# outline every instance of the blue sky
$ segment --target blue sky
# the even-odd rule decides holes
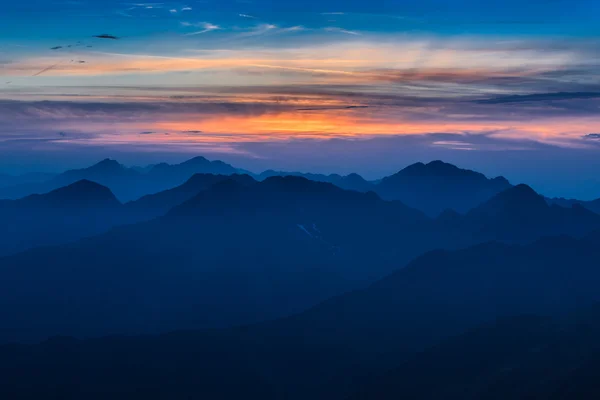
[[[37,169],[54,170],[84,165],[110,155],[132,165],[167,160],[175,161],[199,154],[230,161],[249,169],[277,168],[327,172],[358,172],[372,179],[399,169],[410,163],[440,158],[493,175],[504,174],[514,181],[525,181],[547,194],[591,198],[600,197],[600,136],[600,26],[597,22],[600,2],[587,0],[481,1],[345,1],[329,0],[294,2],[244,0],[168,2],[36,0],[0,3],[0,170],[16,173]],[[93,38],[101,34],[115,35],[119,40]]]

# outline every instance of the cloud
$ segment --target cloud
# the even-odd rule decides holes
[[[279,31],[283,33],[290,32],[298,32],[306,30],[307,29],[303,26],[297,25],[299,26],[294,26],[286,28],[281,28]]]
[[[188,26],[199,27],[203,28],[202,30],[185,34],[185,36],[192,36],[201,34],[221,29],[218,25],[215,25],[211,23],[206,22],[202,22],[200,23],[181,23],[185,25],[183,26]]]
[[[472,144],[474,143],[465,142],[457,140],[440,140],[438,141],[433,141],[432,144],[434,146],[443,147],[448,149],[466,151],[474,151],[478,148]]]
[[[248,31],[238,34],[238,37],[246,37],[257,36],[272,32],[278,28],[276,25],[272,24],[261,24],[252,28]]]
[[[551,101],[581,99],[585,99],[600,98],[600,92],[561,92],[557,93],[544,93],[521,95],[503,96],[482,100],[478,100],[479,103],[484,104],[498,104],[507,103],[528,102]]]
[[[600,92],[600,78],[597,73],[600,61],[594,54],[600,53],[600,48],[589,49],[589,45],[573,43],[573,47],[553,46],[547,42],[523,41],[508,44],[491,40],[485,45],[474,39],[455,39],[406,37],[395,40],[383,37],[375,39],[354,35],[332,39],[317,30],[311,30],[298,26],[280,28],[272,24],[259,24],[245,31],[221,30],[219,46],[208,44],[203,50],[191,49],[177,50],[178,43],[170,44],[168,57],[155,50],[148,54],[106,53],[92,52],[84,69],[60,65],[43,75],[50,76],[76,77],[78,84],[83,84],[83,76],[90,76],[89,81],[107,74],[129,75],[128,81],[143,80],[140,74],[190,71],[220,73],[219,79],[238,82],[241,86],[286,78],[304,83],[364,85],[379,91],[437,92],[441,96],[471,96],[471,100],[494,102],[507,102],[506,96],[548,92]],[[61,60],[57,53],[55,57],[20,57],[3,66],[4,76],[23,76],[33,74]],[[274,46],[277,34],[305,32],[294,39],[298,45],[287,47]],[[194,35],[212,30],[218,25],[205,22],[198,23],[182,22]],[[214,84],[214,77],[197,74],[193,77],[198,84]],[[188,47],[189,41],[180,41]]]
[[[241,13],[237,15],[239,16],[239,17],[251,19],[255,19],[257,18],[251,15]]]
[[[298,111],[319,111],[338,110],[343,110],[360,109],[369,108],[369,106],[351,105],[347,106],[329,107],[308,108],[302,108],[295,110]]]
[[[596,140],[600,140],[600,133],[591,133],[583,136],[584,139]]]
[[[340,33],[357,36],[357,35],[361,35],[361,33],[354,31],[349,30],[337,27],[327,27],[323,29],[327,32],[331,32]]]

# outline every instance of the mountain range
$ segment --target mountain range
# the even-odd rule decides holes
[[[37,194],[31,195],[18,200],[0,200],[0,218],[3,222],[0,226],[0,255],[11,254],[34,247],[71,242],[82,237],[89,236],[100,233],[125,221],[126,217],[121,211],[121,204],[109,189],[96,183],[86,180],[82,180],[42,195]]]
[[[184,183],[193,175],[197,173],[227,175],[245,172],[221,161],[211,161],[199,156],[182,163],[173,165],[163,163],[152,166],[146,170],[126,167],[112,159],[105,159],[87,168],[70,170],[55,176],[51,179],[43,182],[25,183],[8,187],[0,188],[0,198],[16,199],[34,193],[43,193],[86,179],[100,184],[109,187],[121,201],[129,201],[134,200],[144,195],[151,194],[178,186]]]
[[[344,190],[332,184],[290,176],[275,176],[259,182],[246,175],[195,175],[182,186],[121,205],[107,189],[86,180],[46,195],[34,196],[10,203],[46,204],[36,212],[48,222],[37,231],[45,233],[46,244],[66,243],[52,247],[38,248],[0,259],[0,314],[7,323],[0,331],[0,341],[24,339],[37,340],[57,333],[80,336],[145,332],[153,333],[185,328],[216,328],[280,317],[299,311],[335,295],[364,286],[403,266],[416,256],[433,249],[455,249],[492,240],[501,240],[508,243],[527,243],[547,234],[567,234],[580,237],[600,228],[600,216],[581,207],[567,208],[548,206],[543,198],[525,185],[510,187],[465,215],[434,219],[397,201],[384,201],[377,194]],[[83,203],[108,205],[101,207],[52,207],[53,199],[62,197],[64,203],[77,190]],[[5,243],[33,233],[39,224],[39,218],[19,223],[24,232],[21,237],[8,230]],[[29,205],[24,213],[15,215],[31,215]],[[75,242],[76,235],[89,237]],[[128,308],[117,307],[125,302]]]
[[[187,327],[214,327],[261,320],[295,312],[384,274],[433,245],[423,238],[431,232],[431,224],[424,215],[399,203],[381,201],[376,195],[343,190],[331,185],[293,177],[276,177],[248,185],[250,178],[243,180],[228,179],[176,206],[164,216],[145,222],[121,226],[101,235],[61,246],[40,248],[0,259],[0,313],[7,323],[0,330],[0,341],[29,337],[34,340],[58,333],[89,335],[116,333],[154,332]],[[375,261],[370,269],[358,268],[369,261]],[[117,305],[128,303],[126,309]],[[399,246],[397,240],[406,242]]]
[[[3,184],[0,176],[0,198],[15,199],[32,194],[45,193],[83,179],[90,180],[110,188],[121,201],[130,202],[146,195],[153,194],[182,185],[195,174],[229,175],[238,174],[251,176],[256,180],[261,181],[273,176],[298,176],[314,181],[331,183],[343,189],[364,192],[373,191],[385,200],[398,200],[411,207],[419,210],[432,217],[436,217],[449,210],[463,214],[504,190],[512,186],[504,177],[490,179],[478,172],[460,168],[438,160],[427,163],[416,163],[406,167],[395,174],[376,181],[369,181],[354,173],[349,175],[304,173],[299,172],[267,170],[259,174],[254,174],[218,160],[210,161],[203,157],[199,156],[179,164],[161,163],[144,167],[126,167],[114,160],[106,159],[87,168],[67,171],[55,176],[47,174],[31,174],[20,177],[13,177]],[[600,199],[595,201],[584,201],[555,198],[547,198],[547,203],[567,207],[577,204],[600,214]]]
[[[178,187],[151,195],[147,195],[137,200],[124,204],[120,203],[110,189],[97,183],[84,179],[44,194],[35,194],[16,200],[0,200],[0,217],[4,223],[0,227],[0,256],[16,253],[34,247],[69,243],[82,238],[105,232],[114,227],[152,219],[164,215],[172,208],[182,203],[217,182],[227,179],[232,179],[247,183],[256,181],[246,175],[231,175],[195,174],[186,182]]]
[[[268,171],[256,176],[223,163],[197,158],[182,164],[129,168],[109,159],[87,169],[68,171],[46,182],[33,184],[40,193],[0,201],[0,374],[1,398],[120,399],[233,398],[358,400],[363,399],[596,398],[599,342],[600,216],[592,210],[595,203],[546,198],[525,184],[512,185],[502,178],[491,178],[441,162],[417,163],[382,181],[369,182],[356,175],[323,175]]]

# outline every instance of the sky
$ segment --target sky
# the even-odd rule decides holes
[[[16,174],[32,171],[55,171],[88,165],[108,156],[129,165],[180,161],[199,154],[257,172],[268,168],[330,173],[357,172],[372,180],[394,172],[413,162],[440,159],[493,176],[504,175],[514,183],[525,182],[547,195],[590,199],[600,197],[600,30],[598,0],[474,1],[307,0],[302,2],[265,0],[215,0],[137,3],[128,1],[0,0],[0,171]]]

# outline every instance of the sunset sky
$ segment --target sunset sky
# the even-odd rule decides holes
[[[300,1],[248,0],[228,1],[218,0],[152,3],[110,1],[0,0],[0,169],[12,173],[80,167],[110,156],[130,165],[182,160],[197,154],[217,158],[254,171],[271,168],[317,172],[360,173],[370,179],[394,172],[412,162],[441,159],[493,175],[503,174],[515,183],[526,181],[545,194],[594,198],[600,196],[600,1],[595,0],[477,1],[473,0],[367,1],[316,0]],[[118,40],[93,37],[104,34],[118,36]]]

